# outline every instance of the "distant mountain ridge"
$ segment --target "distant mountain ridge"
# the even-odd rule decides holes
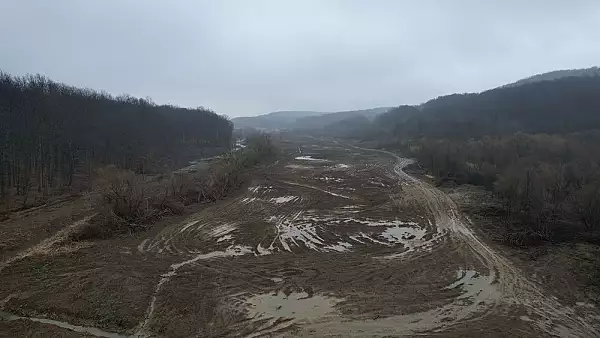
[[[231,119],[236,129],[249,128],[273,130],[280,129],[304,129],[320,128],[326,125],[334,123],[353,117],[358,117],[362,116],[371,119],[377,115],[393,108],[390,107],[380,107],[362,110],[358,110],[334,112],[298,111],[278,111],[267,114],[249,117],[239,117]]]
[[[396,137],[420,137],[457,139],[464,138],[479,138],[485,136],[507,135],[518,132],[533,133],[573,133],[596,129],[600,129],[600,115],[597,110],[600,105],[600,76],[566,76],[550,80],[536,81],[519,85],[500,87],[479,93],[457,94],[440,97],[421,105],[418,111],[407,106],[397,108],[377,117],[377,133],[387,132]]]
[[[600,67],[560,70],[534,75],[503,86],[476,93],[451,94],[433,99],[416,106],[385,107],[328,113],[311,111],[282,111],[258,116],[237,118],[232,120],[236,128],[243,128],[247,127],[272,130],[277,129],[289,129],[318,134],[326,134],[334,131],[338,134],[348,134],[348,130],[357,130],[357,126],[361,123],[377,129],[397,132],[402,129],[408,133],[418,130],[425,133],[432,128],[438,133],[463,133],[465,128],[476,135],[478,127],[490,133],[490,128],[497,132],[503,132],[521,130],[544,132],[550,132],[563,129],[585,130],[586,126],[600,127],[597,120],[589,108],[596,103],[594,96],[600,96],[597,85],[600,81]],[[570,108],[566,107],[557,108],[567,102],[571,104],[572,114],[586,112],[574,121],[568,120],[564,114]],[[577,101],[584,100],[586,107],[582,107],[583,103]],[[542,106],[547,115],[541,114]]]
[[[417,106],[401,106],[388,111],[371,120],[353,120],[330,124],[314,131],[327,135],[381,138],[385,135],[390,139],[405,137],[454,138],[478,138],[486,135],[490,136],[507,135],[517,132],[534,133],[573,133],[596,129],[600,129],[600,115],[597,110],[600,105],[600,69],[596,67],[584,69],[556,71],[537,75],[503,86],[477,93],[452,94],[436,98]],[[364,124],[362,131],[356,126],[360,123]]]
[[[393,107],[377,107],[379,108],[374,108],[362,110],[345,111],[333,113],[328,113],[317,116],[309,117],[304,117],[296,120],[296,122],[293,127],[294,129],[303,130],[309,129],[312,130],[320,128],[350,119],[364,117],[370,120],[371,119],[378,115],[393,109]]]
[[[518,86],[526,84],[544,81],[550,81],[559,79],[567,77],[593,77],[600,76],[600,67],[591,67],[589,68],[558,70],[535,75],[522,79],[510,84],[505,85],[502,87],[509,87]]]
[[[309,111],[278,111],[262,115],[247,117],[237,117],[232,119],[235,128],[275,129],[287,128],[299,118],[324,114],[323,112]]]

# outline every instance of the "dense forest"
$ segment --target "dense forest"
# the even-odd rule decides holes
[[[54,82],[45,77],[38,75],[15,77],[0,72],[0,197],[6,206],[17,203],[25,207],[33,198],[42,199],[53,193],[59,193],[79,181],[91,176],[96,168],[107,165],[111,165],[141,173],[157,171],[182,165],[191,159],[224,151],[230,147],[233,124],[226,118],[204,108],[190,109],[167,105],[157,105],[148,99],[141,99],[125,95],[115,97],[109,94],[88,89],[82,89]]]
[[[552,81],[545,81],[511,87],[493,89],[479,94],[458,94],[442,97],[425,103],[419,107],[420,113],[416,114],[405,121],[407,112],[395,110],[388,113],[397,117],[401,120],[397,125],[396,135],[403,135],[461,139],[467,138],[511,134],[519,131],[530,133],[569,133],[600,128],[600,116],[598,112],[600,105],[600,77],[570,77]]]
[[[440,184],[472,184],[484,187],[492,192],[501,205],[500,209],[492,212],[501,220],[499,229],[494,229],[500,240],[519,245],[526,245],[547,241],[582,240],[600,243],[600,132],[600,77],[585,76],[530,83],[517,86],[507,86],[476,94],[456,94],[438,98],[417,106],[401,106],[376,117],[373,122],[363,121],[361,132],[351,120],[327,127],[328,134],[343,137],[350,135],[377,142],[378,146],[397,150],[403,154],[417,158],[420,165],[437,178]]]
[[[598,233],[600,222],[600,131],[590,131],[570,134],[544,134],[518,133],[496,137],[485,136],[479,139],[458,140],[423,138],[404,143],[403,151],[417,158],[419,163],[442,182],[480,185],[493,192],[501,202],[500,218],[502,222],[497,234],[501,240],[520,245],[538,243],[542,241],[562,241],[585,237],[586,240],[600,243]]]

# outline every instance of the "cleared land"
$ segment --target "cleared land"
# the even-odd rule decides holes
[[[235,196],[211,206],[197,206],[182,216],[165,219],[148,231],[121,238],[73,244],[63,238],[77,222],[84,222],[93,212],[84,201],[69,201],[27,214],[16,215],[2,223],[3,235],[0,293],[1,317],[0,336],[116,336],[184,337],[239,336],[435,336],[452,337],[479,336],[536,337],[542,336],[597,337],[600,317],[596,308],[586,303],[566,304],[546,289],[474,232],[474,227],[445,193],[404,173],[403,168],[411,162],[390,153],[325,140],[293,137],[279,141],[286,156],[257,175],[251,183]],[[48,229],[46,238],[38,238],[41,229]]]

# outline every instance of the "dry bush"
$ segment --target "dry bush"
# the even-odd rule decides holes
[[[142,230],[165,214],[180,214],[183,210],[183,205],[170,197],[168,182],[164,181],[148,180],[143,176],[129,171],[118,170],[114,167],[105,168],[99,172],[101,179],[99,183],[101,189],[101,193],[97,208],[98,214],[87,224],[73,234],[72,239],[79,240],[97,238],[106,238],[118,233],[131,233]]]
[[[184,205],[213,202],[217,199],[214,192],[214,185],[210,175],[207,173],[177,173],[172,176],[169,181],[170,193],[170,197],[174,200]]]
[[[522,223],[503,223],[498,226],[494,237],[501,242],[505,244],[517,247],[527,247],[539,245],[550,240],[550,234],[542,229],[538,229]]]
[[[228,153],[223,156],[209,168],[208,172],[182,173],[177,173],[173,175],[170,181],[170,187],[172,196],[177,200],[186,205],[194,203],[201,203],[212,202],[224,198],[233,191],[237,189],[243,184],[245,174],[249,168],[266,159],[273,157],[276,152],[269,136],[261,134],[252,136],[248,138],[248,145],[245,149]]]
[[[102,194],[103,215],[108,223],[118,228],[129,228],[134,231],[137,228],[142,227],[150,221],[158,216],[159,211],[154,208],[157,199],[166,198],[166,196],[156,196],[150,193],[148,185],[143,181],[143,177],[138,176],[129,171],[124,171],[115,173],[107,177],[108,185]]]
[[[143,175],[137,175],[131,171],[120,170],[109,166],[98,171],[98,179],[97,185],[101,192],[101,198],[98,204],[98,214],[89,223],[82,227],[70,237],[74,240],[81,240],[97,238],[106,238],[118,233],[131,233],[144,229],[161,217],[166,214],[179,214],[183,212],[185,205],[201,203],[210,203],[224,198],[243,184],[246,171],[252,166],[273,155],[275,151],[267,136],[258,136],[254,142],[250,142],[247,149],[227,154],[211,166],[207,172],[181,172],[175,173],[168,177],[162,175],[149,180]]]
[[[114,234],[116,229],[110,227],[106,225],[103,221],[103,217],[97,216],[90,219],[89,223],[84,224],[70,233],[68,239],[71,241],[80,241],[91,240],[101,238],[105,238],[109,237]]]

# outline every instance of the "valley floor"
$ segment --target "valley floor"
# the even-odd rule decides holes
[[[471,224],[448,195],[429,184],[407,175],[402,169],[412,162],[385,151],[366,149],[333,141],[296,137],[279,140],[286,156],[259,174],[243,192],[209,207],[200,206],[183,216],[167,218],[147,232],[110,240],[72,244],[61,239],[73,224],[86,221],[92,212],[82,201],[75,214],[67,203],[2,222],[3,235],[15,238],[11,251],[3,254],[0,266],[0,336],[72,337],[85,336],[201,337],[318,336],[343,336],[538,337],[542,336],[583,337],[600,336],[600,311],[586,302],[564,302],[531,277],[529,273],[476,235]],[[39,231],[44,219],[53,226],[44,240],[23,233]]]

